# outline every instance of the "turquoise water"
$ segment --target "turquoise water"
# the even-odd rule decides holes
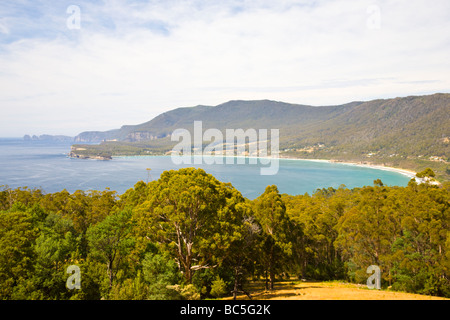
[[[70,149],[70,143],[53,143],[38,141],[24,141],[20,139],[0,139],[0,185],[6,185],[12,188],[22,187],[39,188],[48,193],[57,192],[65,189],[70,192],[78,190],[104,190],[108,188],[115,190],[120,194],[133,187],[136,182],[151,179],[158,179],[163,171],[185,167],[198,167],[213,175],[219,180],[225,182],[231,182],[246,198],[253,199],[263,193],[267,185],[276,184],[280,192],[294,195],[307,193],[311,194],[318,188],[338,187],[343,184],[349,188],[373,185],[373,180],[381,179],[385,185],[405,186],[410,181],[408,177],[394,172],[342,164],[294,160],[280,159],[278,174],[270,176],[260,175],[260,168],[268,165],[256,164],[227,164],[175,165],[170,156],[124,157],[119,157],[109,161],[73,159],[66,156]],[[151,176],[148,176],[147,168],[151,168]]]

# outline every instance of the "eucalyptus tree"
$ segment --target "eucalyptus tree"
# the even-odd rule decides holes
[[[261,196],[254,200],[254,214],[262,229],[263,235],[261,246],[261,258],[264,272],[269,274],[270,285],[268,289],[273,290],[276,273],[282,270],[287,258],[292,255],[292,243],[290,239],[291,233],[291,222],[286,212],[286,207],[282,198],[276,186],[272,185],[267,187]]]
[[[138,222],[138,233],[142,242],[150,241],[158,244],[165,251],[169,252],[175,260],[184,276],[186,283],[192,283],[193,274],[198,270],[218,266],[222,261],[227,251],[232,248],[233,242],[240,240],[243,235],[243,214],[245,210],[245,199],[231,184],[221,182],[211,175],[206,173],[203,169],[184,168],[177,171],[165,171],[157,181],[150,182],[147,200],[137,207],[135,217]]]

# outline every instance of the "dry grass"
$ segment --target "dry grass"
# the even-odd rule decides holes
[[[285,281],[281,282],[277,282],[273,291],[268,291],[264,290],[264,282],[253,282],[246,287],[254,300],[268,300],[272,299],[277,300],[441,300],[445,298],[386,290],[370,290],[364,285],[352,284],[340,282],[312,282],[290,281]],[[247,295],[242,295],[238,296],[238,300],[248,300]]]

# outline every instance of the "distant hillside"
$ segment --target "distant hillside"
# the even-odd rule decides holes
[[[22,138],[26,141],[47,141],[62,142],[66,142],[71,143],[69,142],[74,142],[74,137],[67,136],[61,135],[48,135],[44,134],[44,135],[37,136],[35,135],[29,136],[31,135],[26,135]]]
[[[201,106],[181,108],[166,112],[143,124],[132,126],[124,126],[120,129],[103,132],[83,132],[75,138],[75,142],[101,142],[105,140],[114,140],[130,142],[135,142],[160,139],[170,135],[174,130],[179,128],[192,129],[194,121],[203,121],[204,128],[215,128],[223,130],[230,128],[240,128],[244,129],[251,128],[278,128],[293,127],[330,119],[348,110],[350,106],[358,103],[341,106],[325,107],[316,107],[290,104],[266,100],[260,101],[231,101],[214,107],[210,106]]]
[[[286,156],[294,156],[306,158],[322,158],[358,161],[367,161],[395,166],[401,166],[418,170],[428,164],[436,170],[441,177],[450,175],[448,164],[450,153],[450,94],[440,94],[376,100],[365,102],[354,102],[342,105],[316,107],[265,100],[257,101],[230,101],[217,106],[201,106],[180,108],[164,113],[145,123],[104,132],[84,132],[74,138],[77,143],[102,143],[98,146],[74,146],[75,151],[82,148],[84,153],[123,154],[159,154],[169,151],[174,144],[169,137],[174,130],[180,128],[192,130],[194,121],[203,121],[203,129],[216,128],[221,130],[230,129],[280,129],[280,148]]]

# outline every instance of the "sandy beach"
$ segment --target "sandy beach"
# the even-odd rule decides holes
[[[306,159],[290,157],[280,157],[280,159],[295,160],[310,161],[317,162],[336,163],[346,165],[356,166],[374,169],[383,170],[387,171],[394,172],[404,175],[410,178],[410,179],[414,178],[418,184],[427,182],[433,185],[441,185],[441,183],[434,179],[420,178],[416,177],[417,172],[411,170],[405,169],[396,168],[387,166],[370,164],[370,163],[346,162],[338,160],[318,159]]]
[[[410,170],[391,167],[381,165],[377,165],[365,163],[351,162],[346,162],[338,160],[318,159],[307,159],[291,157],[280,157],[280,159],[295,160],[330,163],[336,163],[346,165],[356,166],[369,168],[388,171],[399,173],[401,174],[409,177],[418,179],[419,178],[415,177],[417,172]]]

